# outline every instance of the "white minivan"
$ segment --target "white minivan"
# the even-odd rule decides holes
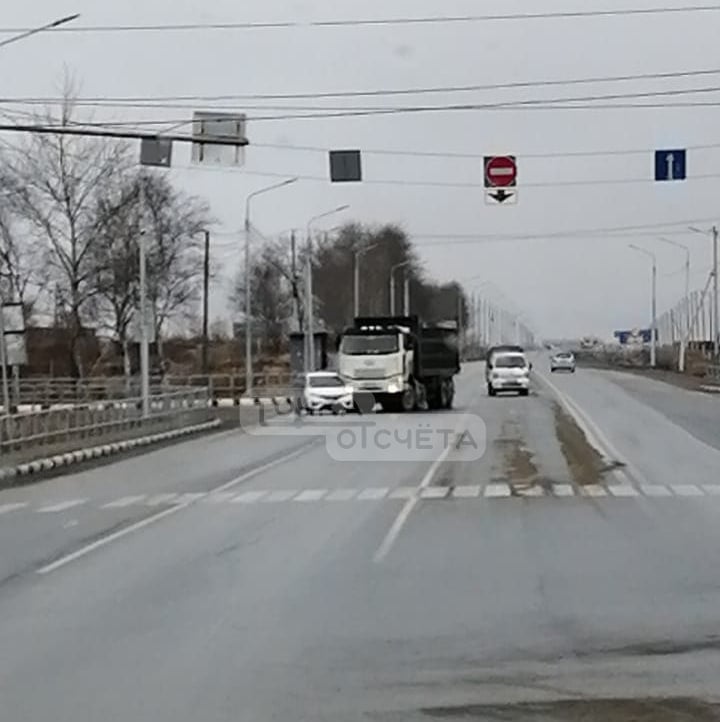
[[[529,377],[532,366],[524,353],[516,352],[506,352],[493,355],[492,366],[489,370],[487,383],[488,395],[495,396],[498,392],[515,391],[522,396],[527,396],[529,392]]]

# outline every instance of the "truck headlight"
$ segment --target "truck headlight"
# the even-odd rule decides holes
[[[388,384],[388,393],[394,394],[395,393],[399,393],[401,389],[400,388],[395,382],[392,382]]]

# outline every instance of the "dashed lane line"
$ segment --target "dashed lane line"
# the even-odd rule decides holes
[[[467,485],[465,486],[457,486],[452,491],[453,498],[476,498],[480,497],[482,490],[482,485]]]
[[[19,502],[17,503],[9,503],[0,505],[0,515],[26,508],[28,506],[27,502]]]
[[[664,498],[673,496],[672,491],[663,485],[655,484],[644,484],[639,487],[642,494],[649,497]]]
[[[146,495],[127,496],[108,503],[100,507],[103,509],[119,509],[139,504],[146,499]]]
[[[80,506],[88,502],[88,499],[73,499],[42,507],[37,510],[40,513],[48,514],[61,512]]]
[[[358,494],[357,499],[361,501],[375,501],[384,499],[390,491],[389,488],[368,488]]]
[[[328,489],[311,489],[309,490],[303,491],[295,497],[293,501],[298,502],[312,502],[319,501],[328,493]]]
[[[512,496],[512,491],[509,485],[505,483],[493,483],[487,485],[484,490],[484,496],[487,498],[506,498]]]
[[[691,484],[676,484],[672,485],[672,489],[676,496],[691,497],[695,497],[704,496],[703,492],[698,486]]]

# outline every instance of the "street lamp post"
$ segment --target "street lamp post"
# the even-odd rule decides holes
[[[713,351],[716,360],[720,353],[720,324],[719,326],[720,314],[719,287],[718,280],[719,269],[718,266],[718,236],[719,234],[717,226],[713,226],[710,230],[713,241],[713,255],[712,266],[713,288],[712,321],[711,327],[712,331]],[[698,233],[705,234],[708,232],[694,227],[689,227],[689,230]]]
[[[657,264],[656,257],[654,253],[634,244],[629,244],[629,247],[650,257],[652,261],[652,293],[651,310],[652,316],[651,339],[651,354],[650,363],[652,368],[656,368],[657,316]]]
[[[307,322],[305,365],[306,372],[314,372],[315,364],[314,321],[314,313],[313,270],[312,265],[313,257],[312,228],[315,223],[321,220],[343,212],[350,208],[349,204],[345,204],[326,212],[317,215],[311,218],[307,224],[307,251],[308,255],[307,266],[306,310]]]
[[[395,316],[396,298],[395,270],[408,266],[412,261],[408,260],[392,266],[390,272],[390,315],[391,317]]]
[[[74,14],[56,20],[52,22],[21,32],[6,39],[0,42],[0,47],[4,47],[23,40],[37,34],[52,30],[68,23],[72,22],[80,17],[80,14]]]
[[[680,351],[678,367],[680,372],[684,372],[685,368],[686,345],[690,342],[691,328],[690,293],[690,274],[691,256],[689,247],[676,241],[667,238],[659,237],[659,241],[672,245],[685,251],[686,256],[685,267],[685,292],[684,296],[685,308],[685,333],[681,334],[680,345]]]
[[[251,221],[251,201],[256,197],[298,182],[298,178],[291,178],[284,181],[260,189],[248,195],[246,199],[244,228],[245,240],[245,338],[246,394],[251,395],[253,387],[252,344],[252,302],[251,279],[250,250],[250,239],[252,226]]]
[[[353,307],[354,317],[357,318],[360,314],[360,259],[367,253],[380,245],[379,243],[376,243],[354,251],[354,268],[353,291]]]

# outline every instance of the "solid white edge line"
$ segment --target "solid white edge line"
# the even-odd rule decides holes
[[[165,517],[187,508],[187,505],[181,506],[171,507],[111,534],[101,538],[37,570],[36,574],[45,575],[55,571],[87,555],[96,550],[152,524],[160,520]]]
[[[94,551],[155,523],[166,517],[191,507],[196,503],[187,503],[170,507],[127,527],[99,539],[35,571],[40,575],[47,575],[89,554]],[[291,453],[252,470],[212,490],[208,494],[224,491],[238,485],[251,478],[298,456],[314,445],[313,441]]]
[[[621,455],[600,428],[580,406],[569,395],[564,393],[552,382],[542,374],[538,372],[535,377],[542,381],[553,393],[583,432],[587,440],[603,458],[606,464],[618,463],[622,464],[623,468],[613,470],[613,475],[620,480],[634,480],[641,484],[649,483],[645,477]]]
[[[399,513],[372,559],[376,563],[381,563],[388,555],[414,508],[419,502],[419,494],[421,490],[427,488],[432,481],[439,468],[449,455],[454,445],[455,439],[453,439],[453,444],[447,446],[436,460],[432,464],[428,470],[417,488],[418,495],[408,500]],[[460,425],[460,423],[453,432],[456,436]]]

